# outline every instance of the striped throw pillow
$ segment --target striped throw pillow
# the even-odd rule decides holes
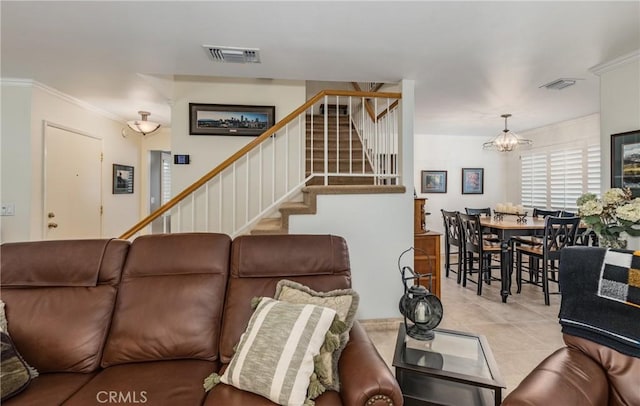
[[[359,296],[353,289],[342,289],[325,292],[317,292],[306,286],[290,280],[283,279],[278,282],[274,298],[285,302],[303,304],[311,304],[331,308],[337,312],[337,316],[344,324],[342,329],[333,333],[328,333],[324,344],[315,358],[315,372],[320,383],[328,390],[340,391],[338,364],[342,351],[346,347],[349,337],[349,333],[354,321],[359,302]],[[327,342],[330,338],[334,339],[331,346]]]
[[[336,312],[328,308],[307,304],[295,304],[282,302],[269,298],[262,298],[250,320],[247,329],[242,335],[235,354],[220,380],[237,388],[261,395],[280,405],[303,405],[307,397],[307,391],[314,368],[313,357],[318,354],[327,333],[336,316]]]

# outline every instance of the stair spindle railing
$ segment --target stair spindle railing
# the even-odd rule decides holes
[[[401,175],[398,165],[399,139],[399,93],[393,93],[325,90],[320,92],[230,157],[124,233],[119,238],[128,239],[139,234],[151,233],[153,229],[161,229],[163,233],[178,232],[220,232],[234,236],[245,233],[263,217],[274,212],[279,204],[295,196],[308,184],[332,184],[348,178],[368,185],[398,184]],[[367,105],[373,99],[373,116]]]

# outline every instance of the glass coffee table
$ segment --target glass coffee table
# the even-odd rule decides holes
[[[406,406],[419,405],[449,405],[453,406],[500,405],[502,400],[502,390],[505,386],[485,336],[441,329],[434,329],[435,337],[430,341],[418,341],[405,334],[405,325],[401,324],[399,329],[393,363],[396,371],[396,378],[401,388]]]

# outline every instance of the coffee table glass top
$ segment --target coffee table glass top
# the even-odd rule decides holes
[[[405,326],[401,323],[398,335],[398,340],[393,362],[393,366],[418,371],[427,375],[453,378],[458,381],[478,384],[485,387],[505,387],[503,383],[485,337],[460,332],[441,329],[434,330],[435,336],[432,341],[422,341],[413,339],[405,334]]]
[[[418,366],[470,375],[492,378],[480,341],[478,337],[455,334],[443,331],[435,331],[435,338],[431,341],[419,341],[407,336],[405,340],[405,350],[402,355],[405,363]]]

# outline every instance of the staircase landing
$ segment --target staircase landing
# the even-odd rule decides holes
[[[307,186],[302,189],[303,197],[303,202],[285,202],[279,206],[280,217],[266,218],[260,220],[251,232],[252,235],[269,234],[288,234],[289,230],[289,218],[291,215],[310,214],[316,214],[317,206],[317,195],[324,195],[355,194],[374,194],[405,193],[406,189],[404,186],[388,185],[376,186],[378,185],[331,185],[327,186]]]

